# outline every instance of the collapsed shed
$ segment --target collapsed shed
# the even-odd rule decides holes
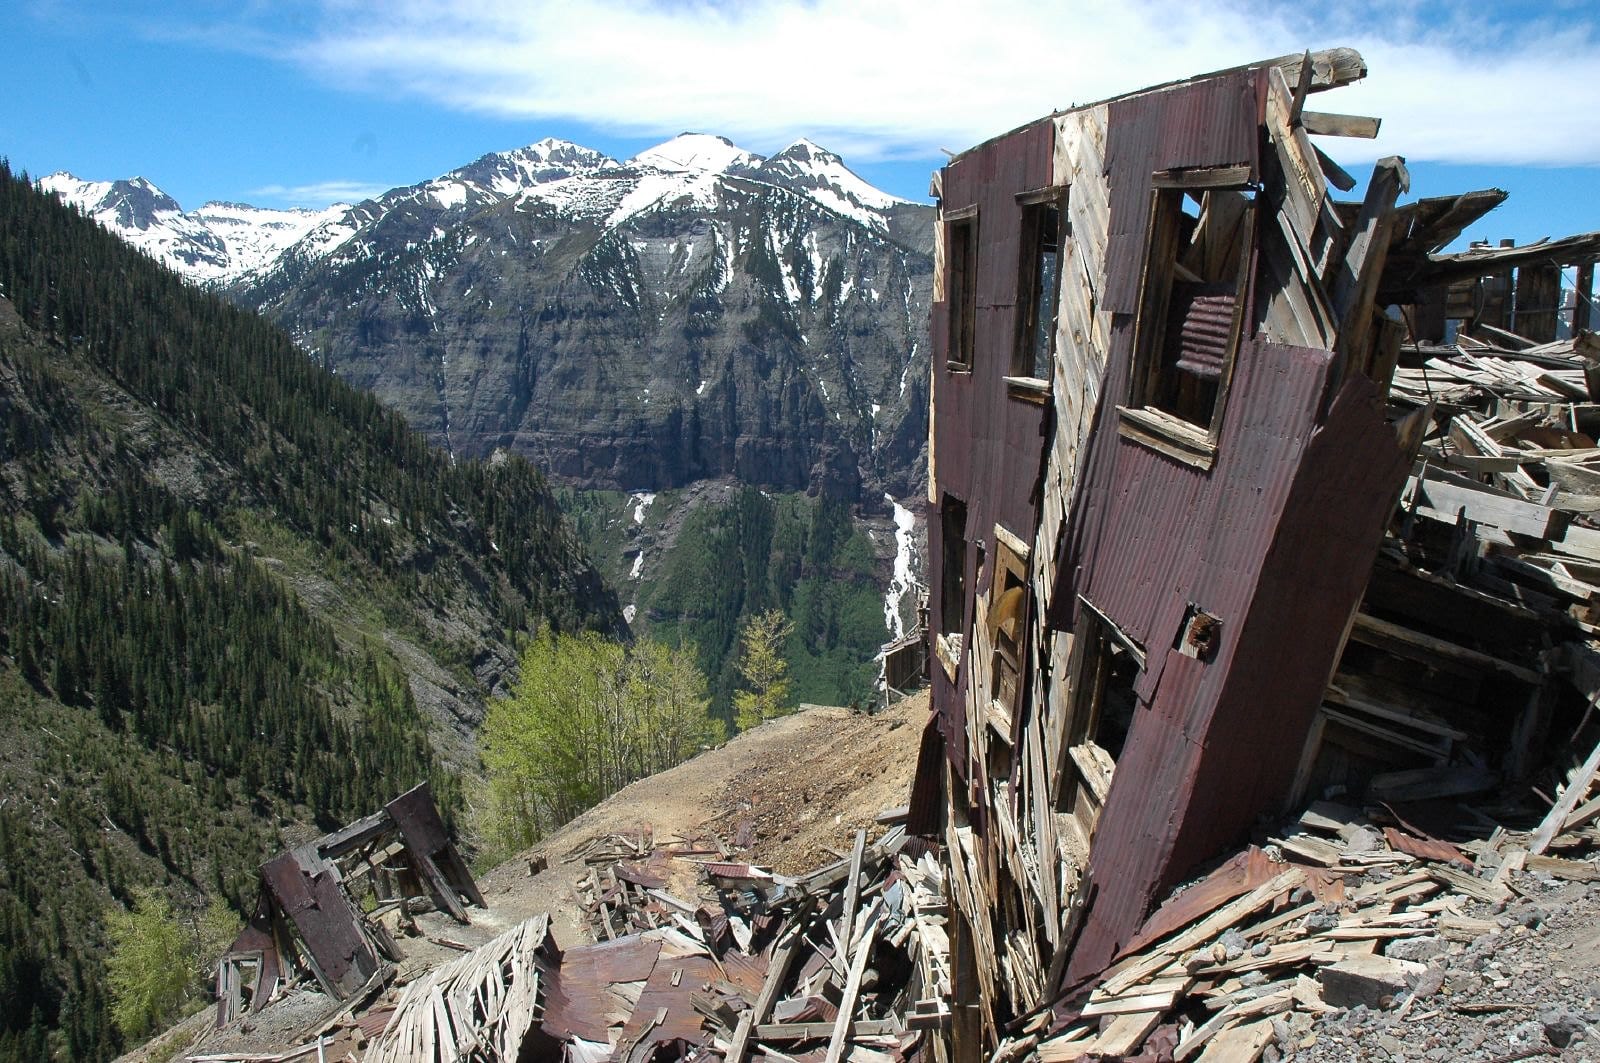
[[[952,896],[952,1058],[987,1056],[1019,1019],[1086,984],[1117,959],[1166,891],[1247,837],[1254,823],[1330,788],[1393,798],[1469,792],[1530,774],[1558,716],[1593,693],[1590,599],[1592,410],[1589,310],[1600,233],[1530,246],[1442,251],[1505,195],[1492,190],[1398,204],[1410,181],[1402,159],[1381,159],[1360,199],[1340,201],[1356,184],[1311,137],[1374,137],[1378,120],[1311,110],[1310,98],[1365,76],[1359,54],[1341,49],[1262,62],[1050,115],[956,156],[933,179],[939,206],[933,303],[929,497],[932,714],[910,809],[910,828],[943,843]],[[1563,304],[1562,268],[1576,268],[1573,303]]]
[[[307,844],[285,851],[261,866],[259,899],[250,921],[217,964],[217,1026],[223,1026],[239,1014],[263,1007],[302,973],[309,973],[328,996],[345,1001],[375,983],[402,954],[380,921],[382,915],[423,897],[461,923],[469,922],[466,904],[488,907],[439,815],[426,782],[390,801],[382,810]]]

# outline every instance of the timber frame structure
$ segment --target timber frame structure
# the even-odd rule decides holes
[[[929,457],[929,663],[933,710],[922,744],[907,829],[942,844],[951,900],[951,1059],[985,1059],[1027,1022],[1078,992],[1115,961],[1166,892],[1248,836],[1253,825],[1322,791],[1459,777],[1524,778],[1549,728],[1552,699],[1540,650],[1565,637],[1518,602],[1464,589],[1412,563],[1395,528],[1397,501],[1451,524],[1483,553],[1489,499],[1550,507],[1557,486],[1500,484],[1513,459],[1470,448],[1475,478],[1417,463],[1423,440],[1454,410],[1390,394],[1447,334],[1550,347],[1564,312],[1583,345],[1600,234],[1526,247],[1439,253],[1505,195],[1493,190],[1396,205],[1410,183],[1403,159],[1381,159],[1359,201],[1337,201],[1357,184],[1310,137],[1376,136],[1378,120],[1309,110],[1308,97],[1364,77],[1365,62],[1350,48],[1260,62],[1053,114],[958,155],[938,173]],[[1425,678],[1452,671],[1458,713],[1445,720],[1442,695],[1400,691],[1405,667]],[[1561,308],[1561,267],[1578,269],[1573,308]],[[1487,653],[1475,633],[1495,624],[1506,649]],[[1572,341],[1548,356],[1562,372],[1576,364]]]

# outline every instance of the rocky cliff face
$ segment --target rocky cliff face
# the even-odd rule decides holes
[[[272,264],[233,283],[232,295],[281,322],[341,376],[375,393],[456,455],[478,456],[502,447],[527,455],[560,483],[625,491],[671,489],[709,478],[730,477],[771,489],[822,491],[876,505],[882,494],[911,495],[925,478],[926,394],[925,332],[931,283],[931,209],[887,196],[854,176],[834,154],[804,140],[765,160],[712,136],[686,134],[623,163],[570,143],[548,140],[518,151],[488,155],[449,175],[366,202],[312,229]]]

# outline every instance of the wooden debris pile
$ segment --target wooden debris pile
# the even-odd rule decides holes
[[[1552,317],[1537,341],[1512,331],[1508,319],[1484,314],[1482,292],[1510,282],[1503,277],[1457,279],[1449,303],[1470,301],[1455,290],[1479,291],[1477,319],[1458,308],[1447,311],[1455,332],[1449,345],[1414,338],[1402,348],[1387,397],[1397,416],[1416,409],[1429,424],[1324,700],[1290,800],[1297,803],[1337,785],[1379,801],[1467,795],[1532,778],[1546,753],[1569,734],[1583,750],[1586,707],[1600,700],[1600,367],[1600,336],[1580,326],[1564,339],[1541,339],[1556,332]],[[1487,253],[1434,257],[1453,270],[1464,268],[1456,259],[1491,267]],[[1539,325],[1531,311],[1524,311],[1525,328]]]
[[[909,845],[903,828],[896,826],[871,845],[861,830],[849,857],[793,879],[747,864],[729,862],[696,839],[647,850],[642,842],[614,837],[588,855],[622,856],[605,867],[594,866],[577,882],[593,920],[598,944],[568,951],[554,980],[542,1033],[566,1044],[575,1058],[632,1060],[678,1058],[907,1060],[921,1057],[924,1033],[947,1024],[951,977],[942,871],[925,847]],[[699,881],[695,890],[679,888],[687,868]]]
[[[457,960],[436,969],[405,987],[381,1036],[369,1047],[362,1058],[373,1063],[417,1063],[516,1060],[527,1033],[541,1018],[540,993],[541,971],[548,971],[560,957],[550,936],[548,916],[539,914]]]
[[[1421,835],[1384,808],[1367,820],[1350,808],[1324,802],[1312,805],[1284,835],[1240,854],[1197,883],[1181,889],[1150,917],[1108,970],[1052,1004],[1016,1021],[995,1059],[1036,1058],[1043,1061],[1137,1058],[1253,1063],[1274,1039],[1274,1018],[1298,1011],[1317,1015],[1354,1007],[1411,1009],[1413,1000],[1436,993],[1443,968],[1425,962],[1451,946],[1501,931],[1504,922],[1467,913],[1480,900],[1502,907],[1530,893],[1517,874],[1587,882],[1600,880],[1599,802],[1592,798],[1600,756],[1599,746],[1542,822],[1530,832],[1494,828],[1487,836],[1458,845]],[[1488,831],[1483,815],[1466,811]]]
[[[700,861],[729,859],[729,850],[717,839],[709,837],[663,839],[658,847],[652,830],[646,826],[633,836],[617,834],[592,840],[568,857],[581,857],[588,870],[575,884],[596,941],[611,940],[623,935],[692,921],[698,906],[677,897],[670,891],[698,883]]]

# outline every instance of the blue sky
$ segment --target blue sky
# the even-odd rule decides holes
[[[1283,52],[1345,43],[1360,48],[1372,71],[1366,82],[1317,98],[1315,108],[1383,117],[1379,141],[1322,140],[1324,149],[1359,176],[1378,154],[1406,155],[1417,196],[1499,185],[1513,198],[1468,235],[1526,240],[1600,228],[1600,7],[1592,0],[1486,4],[1436,0],[1349,0],[1272,5],[1256,0],[997,0],[981,6],[950,0],[750,0],[746,3],[486,0],[21,0],[0,40],[0,153],[38,176],[62,168],[89,180],[144,175],[190,208],[215,198],[272,206],[320,205],[426,179],[487,153],[558,135],[623,158],[686,129],[722,133],[750,150],[769,154],[803,134],[839,152],[865,178],[898,195],[921,199],[944,149],[957,150],[1058,107]]]

